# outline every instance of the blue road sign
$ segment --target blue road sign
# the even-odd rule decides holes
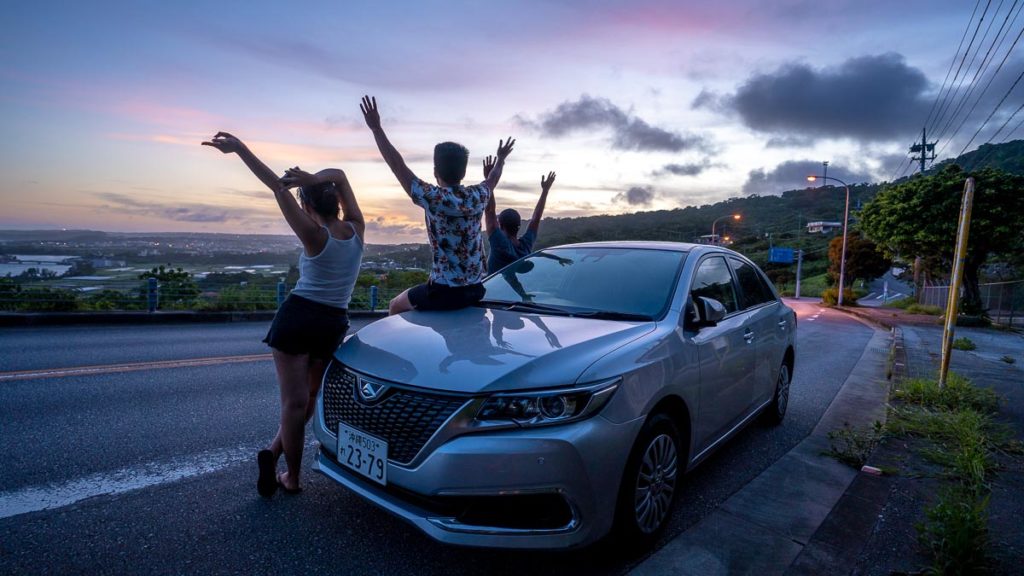
[[[794,249],[790,248],[777,247],[775,248],[771,248],[769,252],[769,257],[768,261],[772,263],[777,263],[792,264],[794,261]]]

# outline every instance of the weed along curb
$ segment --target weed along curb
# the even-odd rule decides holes
[[[1010,426],[997,422],[1001,397],[991,389],[978,386],[954,371],[943,389],[934,378],[935,358],[924,350],[918,333],[937,328],[908,329],[913,337],[913,358],[908,358],[904,328],[894,327],[888,370],[892,382],[887,422],[870,427],[845,426],[830,433],[832,457],[862,471],[799,558],[790,572],[810,574],[841,571],[860,573],[913,573],[964,574],[998,570],[999,560],[993,557],[992,539],[1002,536],[989,532],[990,498],[1006,459],[1017,459],[1010,470],[1018,470],[1022,446]],[[820,536],[823,541],[830,526],[841,539],[815,547]],[[1007,566],[1020,562],[1011,548]],[[959,350],[976,350],[969,338]],[[1020,482],[1011,480],[1007,486],[1011,490]]]

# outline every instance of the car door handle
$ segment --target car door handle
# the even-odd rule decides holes
[[[778,322],[778,326],[782,329],[785,330],[787,326],[788,322],[786,320],[782,320]]]
[[[754,336],[754,332],[752,331],[748,331],[743,334],[743,338],[745,339],[748,344],[753,342]]]

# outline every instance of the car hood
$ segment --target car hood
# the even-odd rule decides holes
[[[655,329],[656,322],[630,322],[546,315],[473,307],[449,312],[409,312],[377,321],[361,329],[341,346],[335,355],[338,360],[358,372],[384,380],[425,388],[463,393],[475,393],[542,388],[572,385],[589,365],[611,351]]]

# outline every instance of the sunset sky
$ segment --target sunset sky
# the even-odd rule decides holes
[[[0,161],[3,228],[83,228],[118,231],[288,232],[271,196],[237,159],[199,144],[219,130],[233,132],[278,173],[295,164],[312,171],[328,167],[345,168],[368,220],[368,243],[422,242],[425,238],[421,212],[409,202],[380,157],[357,108],[361,94],[376,95],[388,135],[420,178],[432,178],[431,149],[438,140],[460,141],[471,150],[470,181],[480,179],[479,161],[509,134],[519,140],[497,193],[498,205],[531,213],[543,172],[558,171],[546,215],[571,216],[700,205],[747,194],[775,194],[804,185],[804,176],[830,160],[829,174],[854,182],[889,180],[899,168],[933,104],[976,4],[967,0],[702,1],[310,2],[41,2],[6,3],[0,40]],[[944,149],[946,157],[961,149],[957,140]],[[1002,22],[1007,9],[984,21]],[[1006,67],[1019,70],[1021,61],[1013,57]]]

